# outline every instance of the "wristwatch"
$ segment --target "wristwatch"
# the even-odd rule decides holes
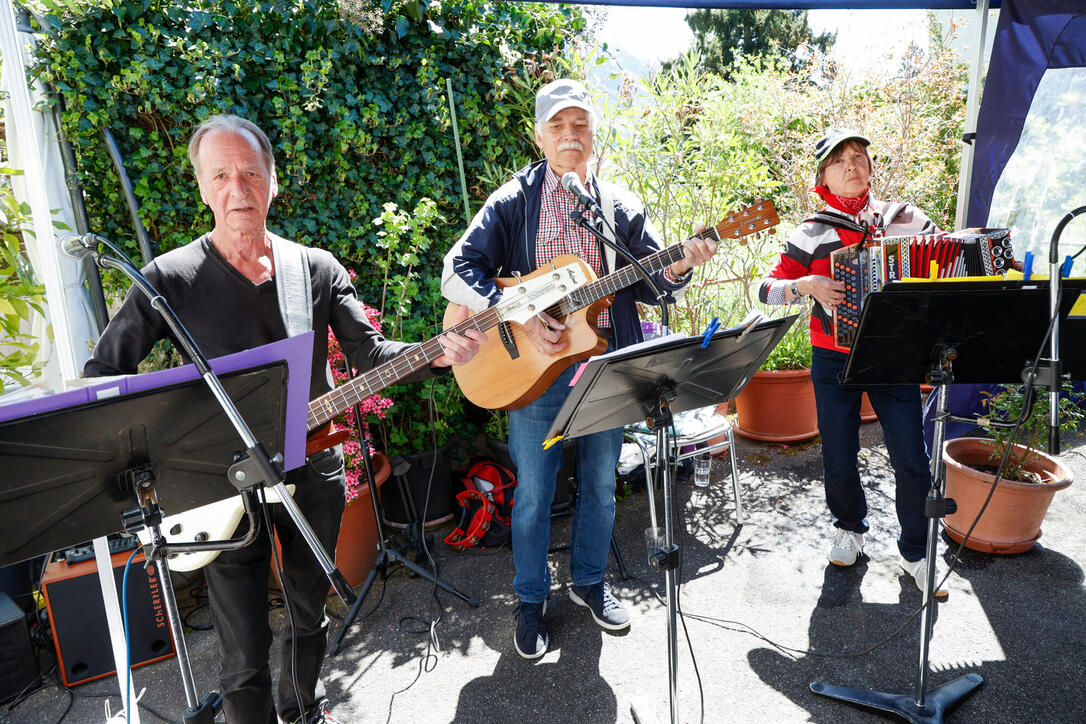
[[[791,282],[790,288],[794,299],[798,299],[802,297],[798,289],[798,285],[796,279]]]

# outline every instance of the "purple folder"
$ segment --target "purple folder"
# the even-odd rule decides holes
[[[313,335],[311,331],[301,335],[210,360],[210,365],[216,374],[231,372],[282,360],[286,361],[289,373],[287,389],[287,413],[284,448],[284,471],[296,468],[304,463],[308,398],[310,388]],[[190,364],[181,367],[112,379],[96,385],[0,406],[0,422],[20,418],[104,399],[126,395],[200,379],[196,366]]]

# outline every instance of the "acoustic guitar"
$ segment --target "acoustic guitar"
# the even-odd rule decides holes
[[[600,312],[612,303],[613,294],[642,280],[635,267],[627,266],[598,279],[590,267],[576,256],[563,254],[550,262],[566,268],[576,265],[587,281],[545,308],[546,313],[567,326],[562,336],[568,347],[553,355],[543,355],[537,351],[520,324],[499,324],[497,336],[492,334],[469,363],[453,368],[453,373],[464,395],[477,406],[490,409],[519,409],[537,399],[568,366],[606,351],[606,340],[599,335],[596,322]],[[738,212],[732,213],[717,225],[706,229],[692,237],[720,241],[727,238],[741,238],[772,227],[781,221],[771,201],[762,200]],[[650,273],[655,273],[684,257],[681,242],[639,260]],[[494,281],[502,288],[531,281],[551,274],[549,266],[517,279],[498,278]],[[444,314],[445,323],[450,324],[455,318],[460,306],[450,303]]]
[[[307,456],[341,443],[353,434],[353,430],[336,428],[331,420],[359,402],[429,365],[444,353],[439,338],[435,337],[406,349],[402,354],[356,377],[345,384],[311,401],[308,408],[306,451]],[[523,323],[562,298],[572,289],[584,285],[589,279],[582,275],[580,263],[565,265],[554,263],[545,268],[546,273],[505,287],[497,304],[445,330],[462,334],[470,329],[485,331],[499,324]],[[244,512],[240,495],[232,497],[164,518],[160,526],[167,541],[173,543],[221,540],[233,536]],[[191,571],[207,565],[218,555],[218,551],[200,551],[173,555],[169,560],[171,568],[178,571]],[[138,533],[142,544],[150,543],[150,531],[144,530]],[[272,489],[266,489],[269,503],[279,502]]]

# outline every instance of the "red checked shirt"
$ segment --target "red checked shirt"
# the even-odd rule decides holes
[[[555,257],[565,254],[571,254],[577,256],[590,266],[597,276],[603,276],[604,272],[599,243],[590,233],[570,219],[570,213],[578,208],[574,196],[561,187],[560,179],[548,164],[541,194],[541,206],[536,247],[536,267],[541,267]],[[610,312],[605,308],[599,315],[597,326],[602,329],[611,327]],[[588,174],[585,186],[590,194],[596,195],[592,175]]]

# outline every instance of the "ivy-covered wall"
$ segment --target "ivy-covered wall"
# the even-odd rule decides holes
[[[63,122],[77,157],[92,230],[124,245],[138,261],[138,248],[120,186],[100,133],[108,127],[118,142],[156,254],[186,243],[213,226],[211,211],[202,205],[187,157],[187,140],[198,123],[214,113],[235,113],[253,120],[267,132],[274,146],[280,190],[267,223],[272,231],[306,244],[327,248],[355,273],[361,299],[381,308],[391,336],[415,342],[437,333],[445,305],[438,290],[441,257],[466,226],[446,82],[451,78],[472,214],[494,186],[495,169],[513,159],[536,156],[530,129],[534,88],[546,82],[549,60],[586,26],[581,9],[553,4],[462,0],[187,0],[42,0],[51,12],[38,19],[48,39],[40,45],[37,73],[65,98]],[[381,428],[384,438],[429,447],[429,416],[422,388],[393,387],[387,393],[398,403]],[[450,376],[435,383],[436,430],[442,438],[462,424],[464,401]],[[417,208],[423,220],[409,218]]]
[[[200,121],[213,113],[234,112],[264,127],[274,144],[281,189],[268,225],[288,237],[327,248],[357,267],[366,290],[365,263],[376,236],[373,221],[388,201],[410,209],[423,197],[433,198],[450,225],[436,232],[451,241],[462,227],[463,211],[445,79],[452,79],[468,185],[485,195],[477,180],[485,161],[533,153],[525,144],[523,98],[509,82],[529,54],[544,55],[561,47],[567,35],[584,27],[579,11],[549,4],[487,3],[474,0],[356,2],[324,0],[223,1],[98,0],[57,7],[41,20],[51,39],[41,47],[39,73],[66,98],[65,126],[77,155],[93,229],[136,250],[135,234],[99,130],[109,127],[119,143],[141,207],[141,217],[158,252],[183,244],[212,225],[211,213],[200,203],[186,155],[187,137]],[[435,257],[448,245],[434,243]]]

